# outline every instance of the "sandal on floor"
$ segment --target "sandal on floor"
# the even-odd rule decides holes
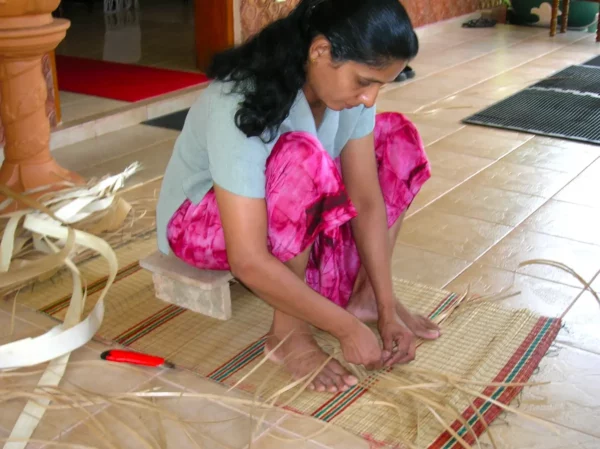
[[[414,78],[415,74],[415,72],[410,66],[406,66],[404,69],[398,76],[394,81],[395,82],[400,82],[404,81],[408,79]]]
[[[473,19],[466,22],[462,24],[462,27],[467,28],[486,28],[493,27],[496,25],[497,21],[493,19],[479,18],[477,19]]]
[[[408,79],[411,79],[415,77],[415,72],[411,67],[407,65],[403,71],[402,73],[404,73]]]

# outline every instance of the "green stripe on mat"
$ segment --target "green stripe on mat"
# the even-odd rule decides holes
[[[210,378],[217,381],[222,382],[233,375],[236,372],[242,369],[264,353],[264,349],[266,338],[261,339],[249,346],[231,360],[208,376]]]
[[[160,311],[142,322],[137,324],[130,330],[112,339],[116,342],[123,345],[128,346],[176,317],[186,312],[187,309],[184,309],[174,305],[170,305]]]
[[[330,421],[342,412],[356,400],[368,391],[370,385],[377,381],[376,375],[372,375],[367,380],[368,385],[364,386],[359,385],[355,386],[344,392],[338,394],[319,408],[312,416],[325,421]],[[441,313],[453,304],[458,297],[458,294],[450,293],[429,316],[432,319]]]
[[[429,317],[431,319],[435,318],[437,316],[445,310],[457,299],[458,295],[453,293],[451,293],[438,307],[438,308],[431,313]]]
[[[56,301],[38,310],[41,312],[49,315],[53,315],[68,307],[69,306],[72,294],[68,294]],[[138,261],[124,267],[118,271],[115,280],[117,282],[141,270]],[[91,295],[100,291],[105,287],[109,276],[104,276],[99,278],[90,284],[87,289],[87,296]]]
[[[533,352],[538,346],[540,342],[550,327],[557,320],[551,319],[547,319],[545,323],[521,358],[503,382],[512,382],[516,376],[521,371]],[[479,415],[483,416],[486,411],[494,404],[490,401],[486,401],[479,409],[479,414],[475,413],[473,417],[470,418],[468,422],[471,427],[479,420]],[[491,399],[498,400],[498,398],[508,387],[499,387],[490,397]],[[443,449],[449,449],[457,443],[457,441],[453,436],[443,447]],[[462,437],[466,434],[469,428],[462,426],[457,433]]]

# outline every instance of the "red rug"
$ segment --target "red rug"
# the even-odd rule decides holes
[[[135,102],[167,93],[209,81],[209,78],[202,74],[125,64],[67,56],[56,55],[57,74],[59,89],[70,92],[130,102]]]

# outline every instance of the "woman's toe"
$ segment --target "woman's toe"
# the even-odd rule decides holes
[[[359,382],[359,380],[354,376],[349,374],[344,376],[343,377],[345,384],[349,386],[350,387],[357,385]]]

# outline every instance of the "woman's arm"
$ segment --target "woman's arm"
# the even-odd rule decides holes
[[[265,200],[247,198],[233,194],[215,185],[215,192],[224,231],[228,260],[233,274],[237,278],[262,299],[280,311],[300,319],[331,334],[340,340],[347,361],[365,366],[372,369],[381,366],[381,350],[373,333],[352,315],[313,290],[287,267],[270,253],[267,246],[267,213]]]
[[[375,155],[373,133],[365,137],[349,141],[341,154],[341,162],[344,181],[348,192],[358,214],[352,221],[352,229],[359,253],[376,298],[378,311],[378,325],[384,348],[383,358],[386,366],[408,362],[415,357],[415,336],[400,320],[392,286],[391,265],[392,242],[390,242],[386,210],[379,182]]]
[[[360,256],[374,291],[380,316],[395,313],[396,304],[392,287],[391,264],[391,247],[385,205],[379,182],[374,147],[374,138],[372,133],[362,138],[349,141],[341,154],[341,161],[344,183],[351,199],[358,213],[357,217],[351,221],[354,236]]]

